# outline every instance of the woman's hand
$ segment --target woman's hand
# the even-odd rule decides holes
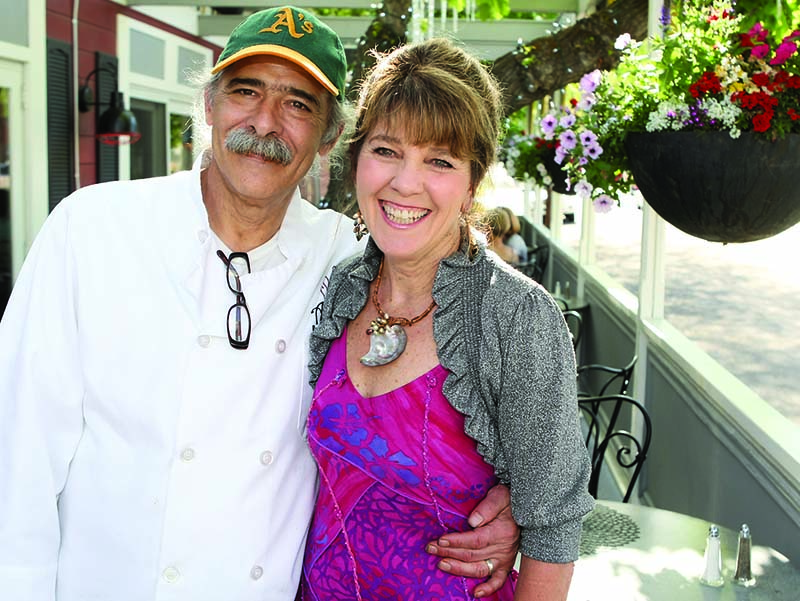
[[[478,586],[473,593],[478,598],[493,594],[501,588],[514,565],[519,545],[519,529],[511,514],[509,488],[504,485],[497,485],[491,489],[470,515],[468,521],[474,530],[461,533],[450,533],[429,544],[426,549],[430,553],[443,558],[438,565],[440,569],[451,574],[473,578],[490,578]]]

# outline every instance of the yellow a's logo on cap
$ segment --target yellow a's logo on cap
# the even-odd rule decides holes
[[[298,33],[291,8],[287,7],[279,12],[276,16],[275,21],[270,27],[260,30],[259,33],[268,32],[277,33],[281,33],[281,28],[286,27],[290,35],[295,38],[300,38],[304,36],[304,33]],[[302,30],[309,34],[313,33],[313,23],[306,21],[301,24]],[[297,18],[302,21],[305,18],[303,13],[298,13]]]

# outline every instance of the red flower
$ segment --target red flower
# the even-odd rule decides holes
[[[765,132],[769,129],[771,122],[771,115],[767,115],[766,113],[755,115],[752,120],[753,123],[754,131],[759,132]]]
[[[793,121],[795,121],[800,120],[800,115],[794,108],[790,108],[786,111],[788,115]]]
[[[770,81],[769,75],[763,72],[752,75],[751,79],[753,83],[760,87],[764,87],[768,85]]]
[[[691,85],[689,91],[694,98],[699,98],[704,95],[710,93],[712,94],[721,92],[722,89],[720,80],[714,72],[705,72],[695,83]]]

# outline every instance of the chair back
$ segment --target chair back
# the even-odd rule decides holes
[[[520,234],[528,247],[530,248],[535,246],[535,237],[536,239],[535,228],[529,219],[523,215],[516,215],[520,223]]]
[[[561,310],[572,338],[573,347],[577,352],[578,345],[581,339],[583,327],[583,321],[582,316],[578,311],[572,310]]]
[[[608,394],[617,394],[626,395],[628,392],[637,358],[635,354],[631,360],[625,367],[616,367],[600,364],[590,364],[582,365],[577,368],[578,386],[578,397],[595,396],[602,396]]]
[[[615,460],[618,470],[624,471],[628,477],[628,484],[624,491],[623,502],[628,502],[647,456],[652,437],[652,424],[646,408],[638,401],[626,395],[613,394],[602,396],[579,398],[578,405],[586,422],[587,432],[585,443],[590,453],[592,469],[588,488],[591,495],[597,499],[598,486],[602,468],[605,462]],[[641,431],[633,434],[631,424],[636,424]]]
[[[542,244],[529,249],[527,262],[516,266],[516,268],[538,283],[542,284],[549,257],[549,245]]]

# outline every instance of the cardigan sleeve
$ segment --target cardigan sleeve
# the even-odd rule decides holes
[[[516,303],[509,303],[507,294],[504,303],[492,303],[491,293],[486,299],[495,307],[492,323],[485,324],[500,352],[500,365],[494,371],[493,394],[497,396],[497,419],[500,442],[507,465],[513,515],[521,529],[521,552],[527,556],[543,561],[558,563],[574,561],[578,556],[582,518],[593,506],[593,500],[587,491],[591,463],[580,430],[576,386],[576,371],[574,351],[562,314],[548,294],[538,286],[518,295]]]

